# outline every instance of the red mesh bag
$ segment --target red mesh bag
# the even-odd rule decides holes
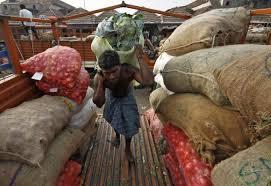
[[[175,156],[178,162],[179,171],[183,174],[185,181],[186,185],[193,186],[210,186],[212,185],[211,178],[211,167],[202,161],[197,153],[193,148],[189,142],[188,138],[182,130],[170,124],[168,124],[163,128],[162,132],[169,146],[169,149],[170,153],[174,153]]]
[[[72,88],[62,87],[58,87],[57,84],[51,84],[44,80],[38,81],[36,82],[36,86],[42,91],[48,94],[54,95],[63,96],[67,97],[73,100],[79,104],[82,103],[82,102],[85,97],[89,83],[89,75],[87,71],[82,67],[78,76],[75,82],[75,86]],[[56,90],[52,90],[55,88],[57,88]]]
[[[56,46],[47,50],[32,57],[28,59],[23,63],[21,64],[22,70],[27,72],[32,75],[38,72],[43,72],[43,80],[50,84],[55,85],[59,87],[64,87],[71,88],[75,86],[77,77],[80,71],[82,64],[81,55],[74,49],[69,47],[63,46]]]

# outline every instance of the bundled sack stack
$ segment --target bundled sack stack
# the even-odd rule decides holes
[[[142,15],[130,15],[125,13],[121,14],[118,13],[102,21],[98,26],[96,30],[96,35],[93,41],[92,40],[91,48],[94,53],[98,59],[101,54],[106,50],[113,50],[117,51],[120,57],[120,63],[128,63],[138,68],[138,63],[134,51],[134,45],[137,44],[144,45],[144,38],[142,33],[144,24]]]
[[[219,47],[212,49],[204,49],[193,52],[174,58],[167,63],[164,69],[171,69],[175,74],[171,76],[169,72],[165,74],[164,82],[168,89],[177,93],[169,95],[162,87],[154,91],[150,97],[150,102],[156,113],[163,123],[170,121],[174,125],[183,130],[190,140],[191,143],[200,156],[203,161],[214,166],[218,164],[223,160],[236,156],[244,150],[250,147],[258,141],[269,137],[271,133],[270,86],[271,84],[269,74],[270,74],[269,65],[271,53],[270,46],[262,45],[233,45],[231,46]],[[203,67],[195,68],[195,72],[191,71],[191,66],[197,63]],[[262,183],[267,183],[267,177],[263,177]],[[217,58],[216,62],[212,63],[209,59],[214,59]],[[185,56],[190,56],[193,60],[188,60]],[[228,178],[224,177],[223,182],[227,182]],[[205,57],[199,54],[207,52]],[[175,70],[182,66],[180,71]],[[266,145],[271,147],[271,142]],[[171,81],[167,81],[170,77]],[[211,67],[210,71],[207,70]]]
[[[203,162],[214,168],[212,179],[214,185],[241,185],[252,184],[252,177],[247,175],[248,165],[253,165],[256,157],[264,160],[265,165],[270,160],[255,150],[251,156],[255,157],[244,162],[243,174],[237,180],[233,174],[237,175],[240,167],[235,161],[244,155],[247,148],[257,148],[254,144],[258,141],[263,140],[266,150],[271,147],[270,141],[265,141],[271,134],[271,108],[270,70],[269,60],[271,53],[271,47],[267,45],[237,44],[243,42],[246,35],[247,26],[250,19],[249,11],[243,8],[214,10],[190,19],[173,32],[164,46],[162,55],[158,59],[157,67],[153,72],[159,75],[158,83],[161,87],[152,92],[149,99],[153,109],[164,125],[163,134],[169,147],[169,151],[164,158],[175,185],[183,185],[190,178],[184,174],[186,167],[180,164],[176,167],[180,161],[170,151],[178,149],[185,141],[180,138],[175,146],[171,145],[181,134],[175,131],[182,131],[189,138],[188,142]],[[260,179],[260,184],[270,183],[266,169]],[[197,169],[190,159],[190,168],[202,172],[205,168]],[[180,151],[180,158],[185,158],[187,153]],[[165,124],[169,122],[176,127],[172,128]],[[228,25],[233,19],[235,23],[225,27],[220,25]],[[202,29],[197,31],[196,27]],[[227,46],[220,45],[234,44]],[[175,136],[170,134],[175,132]],[[230,168],[226,168],[228,163]],[[208,179],[211,180],[210,173]]]
[[[85,152],[91,136],[94,136],[97,131],[97,127],[95,121],[97,116],[96,111],[96,106],[92,103],[93,90],[88,88],[86,96],[81,105],[65,97],[45,95],[40,98],[25,102],[15,108],[9,109],[0,114],[0,127],[2,131],[0,134],[1,143],[0,148],[0,185],[7,186],[12,182],[16,185],[49,185],[55,185],[60,173],[63,169],[65,164],[69,159],[73,153],[79,150]]]
[[[35,83],[39,86],[43,84],[49,87],[43,87],[45,94],[48,90],[50,95],[44,95],[39,98],[24,102],[16,107],[6,110],[0,114],[0,137],[1,141],[0,146],[0,185],[6,186],[14,184],[20,186],[31,185],[55,185],[60,174],[63,170],[65,164],[75,152],[86,152],[92,136],[97,132],[97,127],[95,121],[97,117],[96,110],[96,106],[92,100],[94,90],[88,87],[89,81],[89,77],[86,71],[82,68],[80,55],[76,50],[66,47],[58,46],[45,51],[32,57],[22,64],[23,69],[32,74],[38,72],[43,74],[42,79]],[[52,87],[58,90],[56,93],[49,92]],[[82,153],[82,158],[86,155]],[[64,97],[56,95],[64,95]]]

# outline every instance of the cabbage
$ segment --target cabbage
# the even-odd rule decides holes
[[[114,50],[121,51],[128,51],[132,49],[135,44],[139,43],[140,37],[142,35],[143,25],[144,27],[143,16],[141,15],[135,15],[133,16],[126,13],[117,13],[110,17],[105,19],[100,23],[99,24],[96,30],[96,35],[107,40]]]

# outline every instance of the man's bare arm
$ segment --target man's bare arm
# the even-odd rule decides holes
[[[143,85],[152,85],[154,81],[153,73],[152,72],[149,68],[147,64],[144,62],[143,57],[144,54],[143,53],[142,47],[137,45],[135,49],[136,51],[136,55],[139,63],[140,69],[134,69],[135,73],[134,75],[134,79]]]
[[[94,90],[93,101],[96,105],[96,106],[100,108],[104,105],[105,101],[105,88],[103,84],[104,79],[103,78],[99,73],[97,73],[94,78]]]

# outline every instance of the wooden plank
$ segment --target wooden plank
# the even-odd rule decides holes
[[[106,175],[104,183],[104,185],[108,186],[111,181],[111,179],[112,171],[113,171],[111,167],[112,167],[113,163],[113,158],[114,148],[110,143],[109,141],[108,144],[108,151],[107,155],[108,161],[106,167]],[[109,127],[109,130],[110,134],[108,139],[105,139],[111,141],[114,139],[114,133],[112,127]]]
[[[33,81],[30,80],[27,76],[21,75],[14,75],[6,79],[0,81],[0,112],[18,105],[27,100],[38,97],[42,94],[36,88]]]
[[[149,173],[148,175],[147,169],[148,169],[146,165],[146,157],[144,144],[142,134],[142,129],[139,129],[138,138],[138,150],[140,154],[139,157],[140,155],[140,166],[141,170],[140,170],[142,178],[141,177],[142,181],[141,179],[142,182],[142,185],[150,185],[150,180],[148,179]]]
[[[104,130],[106,126],[102,124],[101,125],[101,132],[99,136],[97,136],[98,138],[97,140],[99,144],[97,144],[99,145],[95,147],[97,148],[95,159],[92,164],[93,166],[93,171],[91,179],[90,185],[95,185],[95,184],[97,181],[99,177],[98,178],[99,174],[99,167],[101,159],[102,155],[101,157],[101,152],[103,145],[103,136],[105,135],[106,131],[107,130]]]
[[[149,141],[152,153],[153,161],[154,159],[154,165],[157,167],[158,165],[158,168],[156,170],[158,181],[159,185],[170,185],[170,179],[169,179],[167,170],[165,169],[165,165],[163,163],[163,159],[161,162],[159,158],[159,153],[156,148],[153,137],[151,131],[149,127],[149,124],[145,116],[143,116],[144,120],[143,123],[144,121],[146,127],[149,139],[148,141]]]
[[[251,16],[264,15],[270,15],[271,13],[271,8],[268,8],[264,9],[259,9],[251,10]]]
[[[34,22],[46,23],[50,23],[53,22],[49,19],[46,19],[32,18],[33,19],[21,17],[11,16],[6,17],[10,20],[15,21],[21,21],[19,22],[23,21]]]
[[[138,133],[134,138],[135,138],[135,142],[136,158],[136,168],[137,166],[136,172],[138,179],[139,186],[140,185],[146,186],[145,181],[144,176],[145,178],[144,171],[143,162],[141,153],[140,138]]]
[[[60,21],[65,21],[78,18],[91,15],[101,12],[112,10],[119,8],[121,8],[122,4],[118,4],[120,5],[111,6],[106,8],[99,9],[92,11],[84,13],[77,14],[69,16],[66,16],[60,19]]]
[[[95,185],[93,186],[106,185],[104,186],[110,185],[114,186],[119,185],[123,186],[126,185],[136,186],[140,185],[144,186],[153,185],[171,185],[169,184],[163,184],[168,182],[166,182],[151,178],[150,173],[152,170],[146,165],[155,165],[155,159],[158,160],[156,152],[153,148],[153,138],[150,136],[151,134],[146,125],[146,122],[143,117],[141,117],[142,129],[132,140],[132,151],[135,158],[135,165],[129,164],[126,158],[124,149],[125,147],[125,141],[124,136],[121,136],[121,144],[119,149],[114,148],[111,144],[106,142],[108,138],[113,140],[115,136],[113,130],[110,125],[106,123],[104,119],[101,118],[97,121],[100,123],[96,139],[100,141],[104,140],[96,146],[94,148],[91,155],[91,160],[89,169],[90,171],[88,175],[88,181],[86,185]],[[156,169],[157,176],[161,176],[161,180],[164,178],[162,173],[159,175],[158,171],[163,169]]]
[[[112,167],[113,171],[111,172],[113,173],[112,176],[111,184],[110,185],[112,186],[119,185],[121,184],[120,179],[120,173],[121,169],[120,171],[121,163],[121,156],[122,144],[120,144],[119,148],[115,148],[114,155],[114,163]]]
[[[129,165],[128,160],[125,153],[125,146],[126,148],[125,138],[123,135],[121,138],[121,145],[122,149],[121,154],[121,168],[120,166],[121,173],[120,177],[121,181],[121,185],[129,185],[129,184],[131,180],[129,177]]]
[[[111,157],[112,155],[111,160],[112,158],[112,163],[110,163],[111,166],[109,168],[110,170],[107,177],[106,185],[112,185],[112,182],[115,182],[114,173],[116,171],[115,168],[115,161],[118,149],[116,149],[116,148],[112,146]],[[115,133],[113,129],[111,129],[112,131],[112,141],[115,137]]]
[[[103,135],[101,139],[101,143],[100,145],[102,146],[101,153],[99,153],[99,155],[100,159],[97,162],[97,168],[98,168],[96,172],[97,174],[96,179],[97,177],[96,184],[97,185],[103,185],[104,183],[103,178],[105,177],[104,173],[105,173],[106,166],[106,162],[108,158],[107,158],[105,154],[106,154],[106,148],[108,143],[107,143],[106,139],[108,138],[109,134],[109,129],[108,131],[109,125],[105,123],[102,124],[104,124],[104,128],[105,134]]]
[[[37,94],[35,88],[31,87],[26,87],[25,90],[22,91],[17,94],[15,95],[17,96],[12,97],[3,104],[0,105],[0,113],[9,108],[12,108],[25,101],[29,99],[30,98],[35,98],[40,96],[38,95]]]
[[[132,152],[134,156],[135,160],[135,163],[130,165],[131,174],[128,176],[131,176],[132,181],[131,182],[129,185],[132,186],[137,186],[139,185],[137,173],[136,175],[136,161],[137,157],[136,157],[135,142],[135,137],[133,137],[132,141],[131,145],[132,143]]]
[[[21,81],[17,82],[16,82],[13,84],[12,84],[4,89],[0,91],[0,103],[2,103],[11,98],[12,97],[16,96],[19,92],[24,90],[25,88],[29,87],[34,88],[34,83],[29,79],[22,79]]]
[[[94,177],[95,172],[94,172],[95,170],[96,158],[98,151],[100,137],[103,131],[102,132],[103,128],[103,127],[101,123],[101,118],[99,117],[97,121],[97,122],[99,125],[99,126],[96,138],[94,144],[93,149],[90,160],[89,167],[89,172],[87,176],[87,180],[86,185],[92,185],[92,184]]]
[[[133,9],[138,10],[144,11],[152,13],[161,14],[166,16],[170,16],[183,19],[188,19],[192,17],[189,15],[184,14],[180,13],[175,13],[163,11],[153,9],[139,6],[132,5],[126,4],[126,6],[125,7]]]
[[[150,174],[151,182],[153,186],[155,185],[159,185],[157,184],[158,180],[156,170],[156,165],[154,164],[153,155],[151,150],[148,136],[147,131],[145,124],[144,115],[142,118],[142,116],[140,117],[141,121],[141,125],[144,141],[144,143],[146,150],[147,157],[148,167]]]

